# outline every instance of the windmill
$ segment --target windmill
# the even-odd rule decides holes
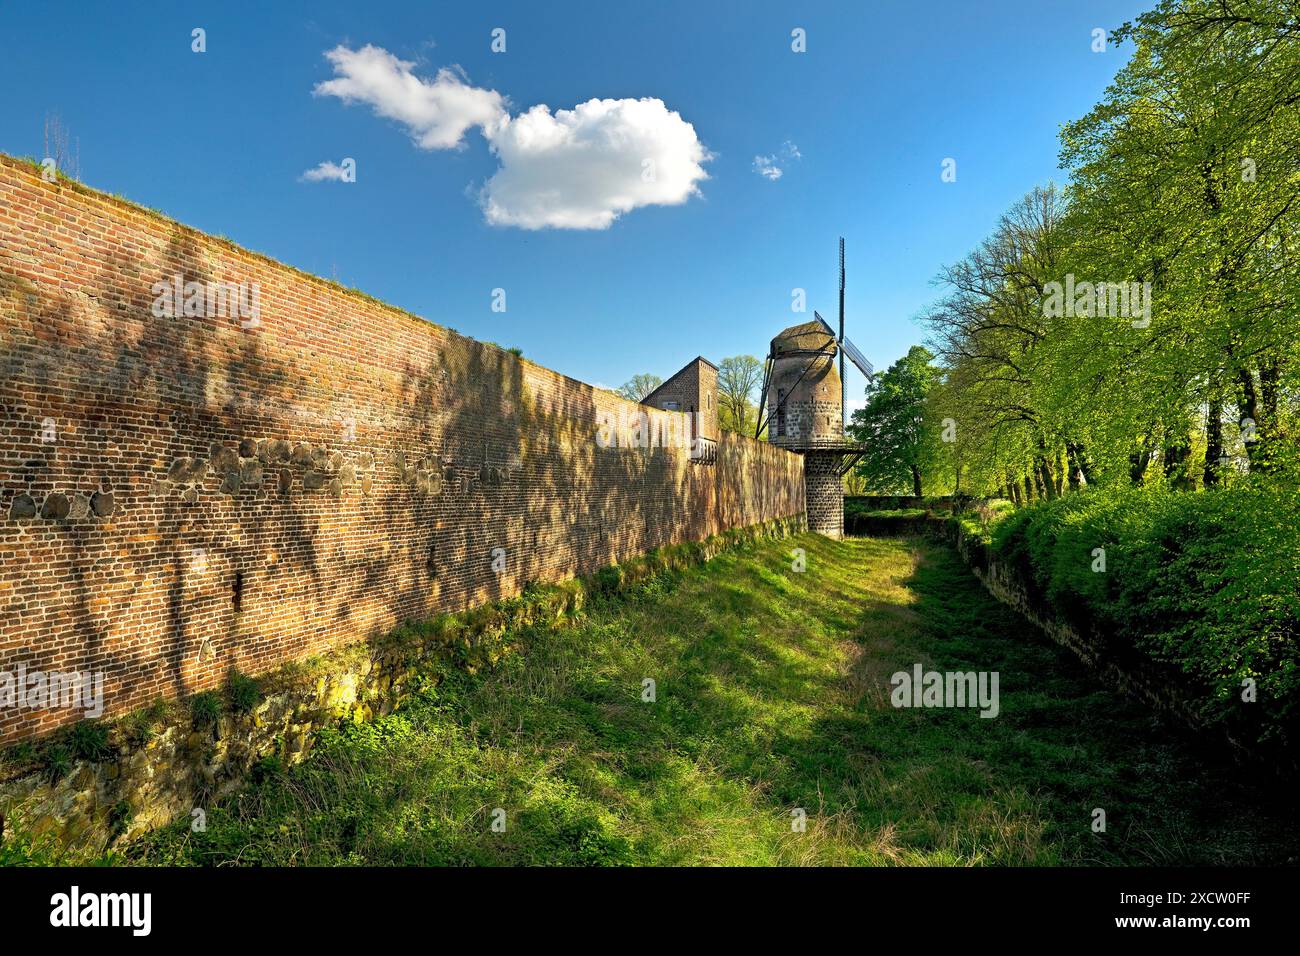
[[[786,328],[772,339],[765,366],[759,420],[754,437],[760,437],[766,427],[768,442],[803,456],[804,464],[806,512],[810,529],[837,539],[843,535],[843,477],[863,456],[866,447],[847,438],[845,356],[870,380],[874,370],[858,348],[845,336],[844,301],[845,280],[844,241],[840,239],[839,335],[816,310],[812,321]]]
[[[847,433],[847,383],[844,360],[846,356],[870,382],[874,372],[874,368],[857,346],[845,336],[845,240],[839,237],[839,285],[838,289],[839,323],[838,335],[818,311],[814,309],[814,320],[834,343],[839,359],[841,422],[841,434]],[[774,413],[779,413],[794,393],[798,385],[808,374],[816,371],[818,364],[810,360],[794,387],[790,387],[766,416],[763,411],[769,406],[767,401],[776,357],[777,338],[773,343],[765,362],[763,383],[755,439],[760,437]]]

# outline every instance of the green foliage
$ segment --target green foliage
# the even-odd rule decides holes
[[[44,775],[51,784],[56,783],[68,774],[71,770],[74,758],[74,753],[70,747],[62,743],[51,743],[45,750],[45,756]]]
[[[659,376],[649,373],[641,373],[636,375],[617,390],[620,395],[633,402],[640,402],[664,382]]]
[[[108,818],[109,833],[111,838],[115,838],[126,832],[130,827],[135,815],[130,804],[127,800],[119,800],[110,810]]]
[[[618,566],[608,566],[598,570],[594,576],[594,580],[598,591],[609,593],[615,592],[621,587],[623,576],[623,569]]]
[[[278,756],[270,755],[256,760],[250,770],[250,782],[255,786],[284,776],[285,770],[284,765]]]
[[[83,720],[74,725],[69,736],[70,745],[76,758],[95,761],[101,760],[111,752],[109,741],[108,727],[103,723],[91,720]]]
[[[122,725],[124,738],[129,745],[138,747],[143,745],[156,736],[159,727],[166,717],[168,710],[168,703],[160,696],[149,706],[132,712],[123,719]]]
[[[752,355],[738,355],[722,359],[718,367],[718,425],[723,430],[752,437],[758,424],[760,411],[756,406],[757,391],[763,382],[764,363]]]
[[[923,495],[927,478],[933,479],[940,462],[941,431],[926,419],[926,400],[940,377],[940,370],[931,363],[933,355],[922,346],[913,346],[906,355],[868,383],[865,407],[853,412],[850,428],[854,440],[866,444],[867,450],[856,468],[857,474],[863,478],[867,492]]]
[[[228,673],[225,690],[228,703],[232,712],[238,714],[244,714],[250,712],[262,701],[263,697],[259,681],[252,677],[241,673],[233,666]]]
[[[1154,9],[1114,32],[1113,39],[1133,54],[1093,109],[1061,130],[1061,164],[1071,177],[1064,191],[1048,184],[1015,203],[981,247],[940,275],[947,294],[927,315],[946,376],[930,402],[934,413],[957,420],[957,441],[943,449],[974,491],[1051,498],[1081,473],[1092,483],[1166,485],[1183,490],[1234,482],[1242,474],[1276,474],[1300,460],[1300,342],[1292,316],[1300,291],[1300,109],[1300,35],[1293,6],[1266,0],[1160,0]],[[1075,290],[1135,282],[1145,306],[1121,315],[1076,296],[1067,312],[1053,306],[1067,281]]]
[[[203,730],[215,727],[221,716],[223,708],[221,696],[212,690],[193,695],[189,700],[189,707],[192,724],[197,729]]]
[[[1065,619],[1089,620],[1153,658],[1180,668],[1201,691],[1200,714],[1209,723],[1230,719],[1244,706],[1259,708],[1262,737],[1295,737],[1300,680],[1300,509],[1300,496],[1284,483],[1259,481],[1197,494],[1141,489],[1085,493],[1019,510],[995,527],[992,544],[999,557],[1031,577],[1037,590]],[[1245,679],[1257,682],[1259,703],[1243,705],[1240,694]],[[1094,548],[1105,550],[1105,572],[1094,571]]]
[[[0,769],[5,777],[18,775],[25,769],[37,763],[39,755],[36,747],[32,741],[23,741],[0,751]]]

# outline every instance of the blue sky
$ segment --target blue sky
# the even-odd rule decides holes
[[[943,264],[961,257],[989,232],[1001,211],[1057,172],[1058,126],[1086,112],[1126,58],[1127,49],[1091,50],[1093,28],[1111,29],[1150,6],[1151,0],[989,0],[989,2],[697,3],[135,3],[78,6],[75,15],[54,16],[39,3],[0,3],[0,152],[43,155],[43,118],[56,112],[78,142],[82,180],[321,276],[329,276],[474,337],[519,347],[533,360],[591,383],[615,386],[643,370],[666,376],[699,353],[713,360],[743,352],[760,356],[781,327],[836,310],[836,237],[844,235],[848,254],[848,333],[880,370],[926,334],[912,319],[937,294],[930,281]],[[554,112],[593,100],[656,98],[693,127],[708,178],[689,180],[685,201],[624,211],[607,229],[526,228],[487,222],[481,191],[504,161],[472,125],[453,149],[420,149],[411,124],[377,115],[375,104],[312,93],[340,73],[326,53],[370,45],[411,66],[420,83],[458,65],[463,88],[497,92],[510,118],[543,103]],[[324,161],[356,160],[356,182],[303,182],[301,176]],[[544,188],[556,165],[519,167],[514,194]],[[809,315],[791,314],[791,289],[807,289]],[[207,52],[191,52],[191,29],[206,30]],[[783,175],[760,174],[755,157],[771,157]],[[792,52],[791,30],[806,30],[806,53]],[[957,181],[941,181],[941,162],[956,159]],[[506,312],[493,312],[492,289],[506,290]],[[490,49],[494,28],[505,29],[505,53]],[[850,379],[850,397],[861,397],[862,377]]]

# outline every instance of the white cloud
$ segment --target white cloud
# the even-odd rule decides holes
[[[370,105],[377,114],[401,122],[421,149],[458,148],[470,127],[478,126],[501,165],[477,194],[488,223],[526,228],[606,229],[624,213],[647,205],[680,205],[699,193],[698,183],[709,177],[702,166],[713,157],[697,137],[694,127],[657,98],[591,99],[565,111],[538,105],[514,117],[507,112],[508,101],[497,92],[471,87],[457,71],[440,68],[433,83],[412,74],[410,64],[380,48],[368,45],[356,52],[341,46],[326,53],[338,76],[315,86],[314,93]]]
[[[777,163],[774,155],[768,156],[755,156],[753,163],[754,170],[760,175],[772,181],[776,181],[782,177],[783,171]]]
[[[329,181],[346,181],[347,171],[344,167],[327,160],[322,162],[313,168],[305,171],[300,177],[302,181],[312,182]]]
[[[774,182],[780,179],[784,174],[786,166],[791,162],[802,158],[801,152],[793,142],[787,140],[783,144],[778,154],[764,155],[755,155],[753,162],[753,168],[755,172],[767,179]]]
[[[449,149],[461,146],[463,134],[472,126],[489,126],[505,117],[505,100],[498,92],[471,87],[455,69],[441,68],[432,83],[411,73],[413,63],[401,60],[381,48],[368,44],[356,52],[341,45],[325,53],[338,75],[333,79],[317,84],[313,91],[314,95],[334,96],[349,104],[359,102],[370,105],[378,115],[395,120],[405,125],[418,146],[424,149]]]
[[[698,193],[698,182],[708,177],[702,165],[711,158],[692,126],[658,99],[592,99],[570,110],[551,111],[542,104],[485,132],[502,166],[487,182],[479,198],[489,223],[534,229],[545,228],[606,229],[622,214],[647,205],[679,205]]]

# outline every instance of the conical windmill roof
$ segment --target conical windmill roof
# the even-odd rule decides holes
[[[834,354],[836,350],[836,342],[820,322],[813,320],[789,327],[778,334],[772,341],[773,352],[777,355],[795,352],[823,352]]]

